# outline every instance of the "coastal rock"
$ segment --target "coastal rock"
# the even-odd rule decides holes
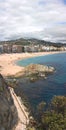
[[[14,105],[13,100],[10,93],[8,86],[8,85],[0,73],[0,130],[12,130],[14,126],[15,126],[18,121],[18,117],[16,109]]]
[[[19,78],[26,78],[30,80],[32,82],[33,82],[42,78],[42,79],[46,79],[47,77],[47,75],[52,74],[55,72],[55,68],[50,66],[43,65],[39,64],[31,64],[29,65],[25,67],[24,67],[23,71],[21,71],[15,75],[15,78],[19,77],[17,78],[21,77]]]
[[[50,66],[48,66],[37,64],[32,64],[28,65],[26,68],[25,66],[24,74],[25,76],[30,78],[30,81],[34,81],[40,78],[42,78],[46,79],[46,76],[49,74],[53,73],[55,70],[55,68]]]
[[[45,72],[51,73],[49,72],[54,72],[55,68],[54,70],[54,67],[42,65],[40,64],[32,64],[28,65],[25,69],[26,72],[27,70],[30,74],[30,72],[33,73],[37,73],[40,72],[38,73],[42,72],[47,73]]]

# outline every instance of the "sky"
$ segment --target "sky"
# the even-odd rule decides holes
[[[7,40],[20,38],[24,37],[28,38],[35,38],[44,40],[48,41],[59,42],[65,42],[66,44],[66,0],[0,0],[0,40]]]

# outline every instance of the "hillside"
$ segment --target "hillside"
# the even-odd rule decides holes
[[[20,44],[25,45],[31,45],[29,44],[38,45],[36,44],[41,45],[48,45],[52,46],[52,45],[56,47],[66,46],[66,44],[61,43],[57,43],[43,40],[41,40],[33,38],[27,39],[29,38],[22,38],[13,40],[5,41],[0,41],[0,44],[6,44],[4,43],[9,44],[11,44],[22,45]]]

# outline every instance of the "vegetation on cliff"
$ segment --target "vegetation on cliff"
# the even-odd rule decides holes
[[[38,106],[36,120],[35,127],[33,122],[31,123],[31,127],[28,127],[28,130],[66,130],[66,97],[64,96],[55,96],[52,100],[47,109],[45,106],[47,104],[45,102],[41,102]]]

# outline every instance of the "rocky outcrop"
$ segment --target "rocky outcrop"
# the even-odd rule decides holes
[[[31,81],[35,81],[41,78],[46,79],[47,75],[52,74],[55,70],[55,68],[50,66],[48,66],[37,64],[31,64],[27,66],[26,66],[24,70],[21,72],[17,73],[15,77],[26,77]]]
[[[14,77],[16,78],[20,78],[18,77],[22,78],[25,77],[23,78],[27,78],[31,81],[35,81],[41,78],[46,79],[47,77],[47,75],[52,74],[55,72],[55,68],[50,66],[43,65],[39,64],[31,64],[27,66],[26,66],[23,71],[18,72]]]
[[[25,69],[26,74],[28,71],[29,74],[34,73],[50,73],[54,72],[55,68],[54,70],[54,67],[48,66],[37,64],[32,64],[28,65]]]
[[[0,130],[12,130],[14,126],[15,126],[18,120],[18,117],[16,109],[14,105],[13,100],[11,96],[10,91],[7,84],[1,74],[0,75]]]

